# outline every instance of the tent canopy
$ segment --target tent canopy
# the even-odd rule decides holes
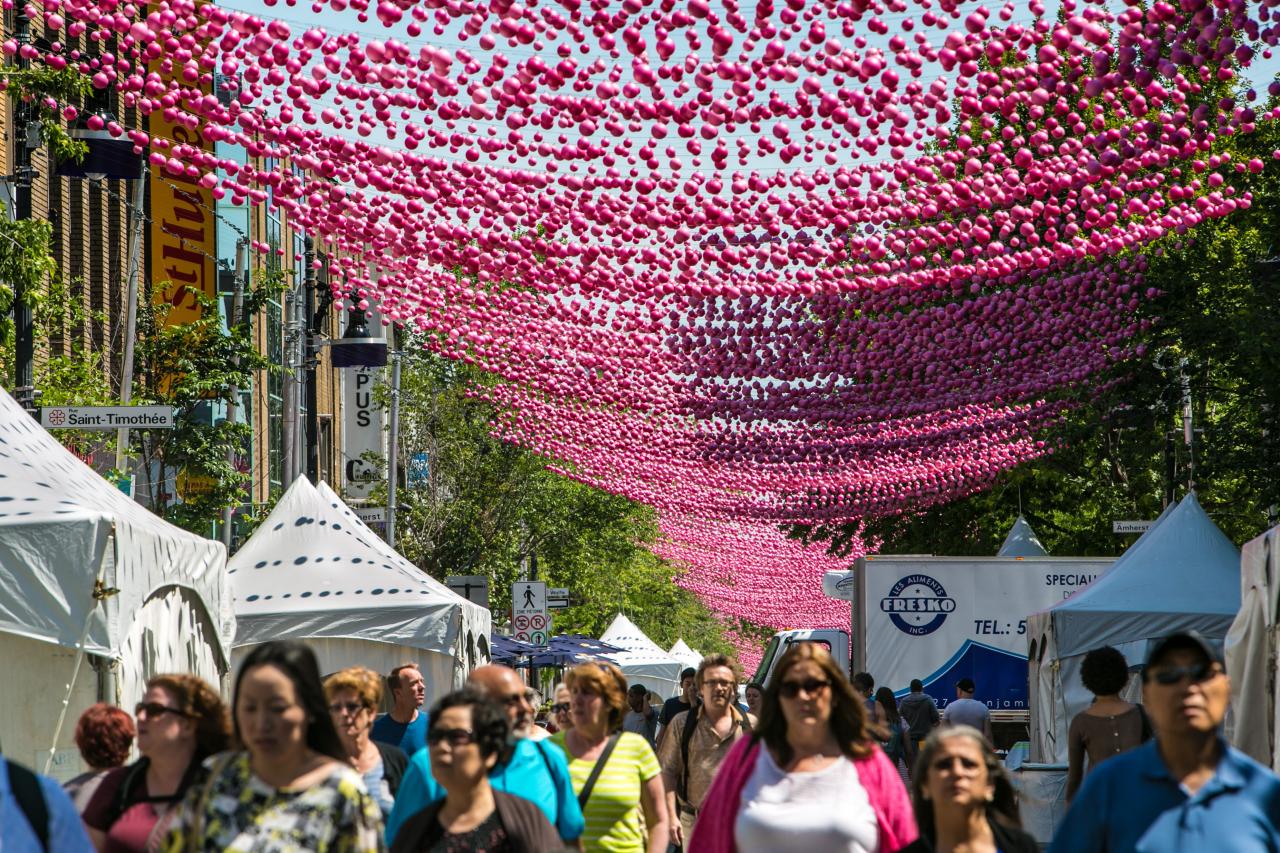
[[[229,664],[231,640],[235,631],[230,592],[225,575],[226,553],[221,544],[190,533],[157,517],[102,478],[60,444],[8,395],[0,390],[0,631],[74,649],[84,633],[86,652],[117,659],[138,613],[156,595],[177,589],[187,589],[204,608],[214,629],[212,639],[223,669]],[[99,603],[94,594],[99,571],[105,588],[118,590]]]
[[[664,651],[646,635],[627,616],[618,613],[600,639],[624,650],[610,655],[617,663],[630,682],[643,684],[651,690],[663,696],[673,696],[678,692],[680,671],[684,668],[683,664]]]
[[[1039,557],[1048,556],[1048,552],[1039,541],[1037,535],[1023,516],[1019,514],[996,556],[1001,557]]]
[[[236,646],[287,638],[363,639],[452,655],[460,651],[459,640],[469,637],[488,646],[490,612],[461,597],[413,565],[365,526],[325,483],[315,486],[300,476],[229,564],[238,622]]]
[[[683,666],[697,668],[701,662],[702,656],[694,650],[680,637],[667,653],[673,658],[680,662]]]
[[[1242,605],[1228,633],[1225,644],[1226,662],[1231,681],[1231,705],[1235,718],[1231,739],[1234,745],[1265,766],[1275,768],[1280,759],[1275,750],[1275,739],[1277,730],[1275,665],[1277,658],[1275,630],[1280,594],[1280,527],[1274,527],[1244,545],[1241,556],[1241,579]]]
[[[1194,629],[1212,638],[1223,638],[1240,605],[1240,552],[1204,512],[1193,492],[1160,519],[1099,578],[1053,608],[1038,614],[1051,622],[1058,659],[1082,654],[1092,648],[1160,637],[1173,631]]]

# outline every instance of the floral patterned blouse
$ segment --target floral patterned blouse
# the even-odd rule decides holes
[[[385,850],[379,809],[354,769],[340,764],[322,781],[302,790],[270,787],[251,771],[248,752],[212,757],[205,765],[217,773],[209,783],[195,786],[188,794],[161,846],[165,853],[228,851],[239,853],[379,853]]]

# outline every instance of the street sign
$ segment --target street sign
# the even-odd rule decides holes
[[[512,609],[513,639],[542,647],[547,644],[551,621],[547,606],[547,590],[545,582],[535,581],[518,581],[512,584]]]
[[[563,609],[569,607],[570,603],[569,588],[551,588],[547,590],[547,605],[548,609]]]
[[[489,604],[489,584],[487,576],[447,576],[446,585],[454,592],[460,596],[488,610]]]
[[[48,429],[115,430],[123,428],[136,429],[175,429],[174,407],[162,405],[143,406],[66,406],[42,407],[40,411],[41,425]]]
[[[386,520],[386,511],[385,507],[353,507],[354,514],[365,524],[384,523]]]
[[[177,475],[175,485],[178,495],[185,501],[210,494],[217,487],[218,483],[214,478],[201,474],[194,474],[184,468]]]
[[[406,469],[406,477],[407,487],[411,489],[424,488],[429,486],[430,470],[428,453],[418,452],[409,457]]]
[[[1153,521],[1135,520],[1113,520],[1112,526],[1114,534],[1143,533],[1151,527],[1154,523]]]

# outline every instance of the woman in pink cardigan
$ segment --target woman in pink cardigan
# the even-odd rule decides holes
[[[753,737],[739,740],[725,758],[699,812],[687,850],[703,853],[760,853],[791,849],[808,853],[892,853],[916,840],[918,834],[909,797],[894,766],[879,748],[868,725],[864,704],[854,693],[828,651],[818,643],[795,643],[781,658],[763,698],[759,725]]]

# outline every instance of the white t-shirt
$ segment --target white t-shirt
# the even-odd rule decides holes
[[[859,781],[856,769],[850,760],[842,758],[820,771],[786,773],[778,767],[767,748],[761,745],[752,775],[742,791],[741,805],[735,825],[735,840],[739,853],[773,853],[777,851],[794,850],[806,853],[878,853],[878,824],[867,793]]]

